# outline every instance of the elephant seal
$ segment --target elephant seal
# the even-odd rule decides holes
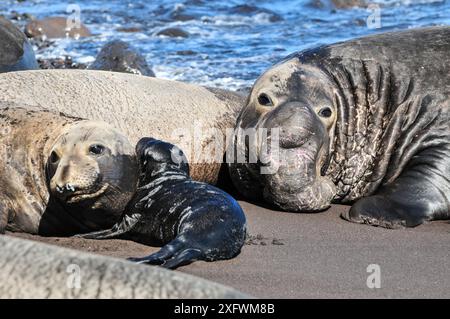
[[[244,153],[257,160],[240,162],[231,160],[230,171],[233,182],[240,192],[249,197],[261,198],[288,211],[309,212],[324,210],[333,202],[354,203],[350,211],[342,216],[347,220],[390,228],[416,226],[426,221],[450,218],[450,114],[450,27],[431,27],[370,36],[308,50],[291,55],[265,72],[254,84],[246,106],[242,111],[237,122],[234,141],[229,151]],[[247,130],[266,131],[253,138],[245,138]],[[262,169],[274,169],[267,174],[262,174]]]
[[[212,261],[233,258],[239,253],[244,243],[246,235],[246,219],[241,207],[231,196],[219,189],[205,183],[193,181],[189,178],[189,166],[183,152],[172,144],[150,138],[142,138],[136,146],[136,153],[139,159],[141,174],[137,192],[127,207],[120,221],[109,230],[101,231],[80,236],[91,239],[123,238],[152,245],[164,245],[160,251],[143,258],[130,258],[130,260],[140,263],[156,264],[168,268],[174,268],[196,260]]]
[[[146,61],[145,57],[125,42],[120,40],[113,40],[104,45],[93,63],[89,67],[89,69],[129,73],[153,77],[156,76]]]
[[[16,26],[6,19],[0,16],[0,72],[6,72],[24,70],[30,70],[39,68],[35,57],[33,49],[26,37]]]
[[[0,234],[6,230],[51,236],[64,236],[104,229],[113,225],[121,215],[126,205],[131,198],[137,186],[137,163],[133,148],[124,135],[106,123],[79,119],[29,107],[23,108],[2,101],[0,108],[0,143],[1,147],[0,168]]]
[[[151,299],[210,299],[253,298],[230,287],[191,275],[167,270],[159,267],[148,267],[131,263],[124,260],[79,251],[3,235],[0,238],[0,264],[2,265],[0,273],[0,298],[5,299]]]
[[[30,104],[72,116],[107,122],[124,133],[134,146],[142,136],[150,136],[172,143],[183,149],[190,163],[190,172],[193,179],[210,183],[216,183],[226,148],[225,141],[228,129],[232,133],[240,109],[244,106],[245,98],[233,92],[219,89],[214,89],[173,81],[122,73],[88,70],[40,70],[0,74],[0,101],[10,101],[19,104]]]

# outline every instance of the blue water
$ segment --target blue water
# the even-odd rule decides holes
[[[377,11],[358,8],[333,10],[328,4],[318,8],[310,4],[311,0],[284,1],[280,0],[234,0],[230,1],[206,0],[136,0],[78,0],[74,2],[47,0],[26,0],[22,3],[11,0],[1,0],[0,5],[0,14],[8,15],[13,11],[32,14],[38,18],[49,16],[65,16],[68,3],[76,3],[81,8],[81,20],[96,36],[77,40],[64,39],[56,41],[48,48],[38,51],[38,57],[48,58],[69,55],[79,62],[90,63],[103,44],[109,40],[118,38],[127,41],[139,49],[146,57],[158,77],[232,89],[248,87],[268,67],[290,53],[316,45],[330,43],[368,34],[422,26],[450,24],[450,0],[373,0],[380,8],[381,23],[380,28],[369,28],[366,19]],[[172,38],[157,36],[156,32],[168,27],[178,27],[190,33],[189,38]],[[117,27],[139,27],[142,31],[134,33],[117,32]],[[190,20],[181,22],[173,17],[177,14],[189,15]],[[239,10],[239,4],[254,6],[253,10]],[[193,51],[188,55],[181,55],[179,51]]]

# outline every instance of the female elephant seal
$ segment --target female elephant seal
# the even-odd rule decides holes
[[[286,210],[305,212],[324,210],[333,202],[354,203],[350,211],[343,216],[346,220],[391,228],[403,226],[416,226],[426,221],[450,218],[450,121],[449,117],[450,89],[450,27],[432,27],[371,36],[309,50],[291,55],[264,73],[254,84],[246,106],[238,117],[235,140],[229,152],[236,151],[256,160],[230,164],[230,171],[236,187],[245,195],[264,199]],[[267,135],[252,133],[246,138],[249,129],[267,129]],[[269,174],[261,174],[262,168]]]
[[[246,231],[246,218],[239,204],[229,195],[223,191],[210,185],[192,180],[189,176],[189,167],[186,157],[180,149],[171,144],[150,138],[142,138],[136,146],[136,154],[140,160],[141,173],[138,190],[126,209],[122,218],[112,229],[84,235],[80,237],[94,239],[102,239],[119,237],[153,245],[166,245],[159,251],[149,256],[141,258],[131,258],[131,260],[141,263],[157,264],[167,268],[175,268],[181,265],[197,260],[212,261],[231,258],[238,255],[245,241]]]
[[[219,89],[213,89],[185,83],[123,73],[86,70],[41,70],[0,74],[0,100],[14,102],[18,104],[30,104],[72,116],[107,122],[124,133],[134,146],[143,136],[151,136],[179,146],[183,149],[190,163],[190,172],[193,179],[211,183],[216,183],[226,148],[225,140],[232,132],[239,112],[246,99],[235,93]]]
[[[113,225],[121,215],[137,186],[137,165],[133,147],[123,135],[105,123],[84,120],[40,110],[33,110],[29,107],[23,108],[3,102],[0,107],[0,143],[1,147],[0,168],[0,234],[6,230],[53,236],[63,236],[104,229]]]

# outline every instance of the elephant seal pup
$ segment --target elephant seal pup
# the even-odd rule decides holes
[[[244,163],[231,163],[230,170],[233,182],[243,195],[260,197],[288,211],[307,212],[325,210],[333,202],[354,203],[350,211],[343,216],[346,220],[391,228],[404,226],[413,227],[426,221],[450,218],[450,54],[450,27],[431,27],[376,35],[312,49],[291,55],[264,73],[254,84],[247,105],[242,111],[237,122],[234,144],[228,152],[237,151],[253,155],[256,161]],[[246,138],[244,133],[250,129],[266,129],[267,138]],[[261,174],[262,168],[274,170],[268,174]]]
[[[6,230],[51,236],[64,236],[104,229],[112,226],[121,215],[137,186],[137,163],[133,147],[122,134],[105,123],[84,120],[40,110],[33,110],[29,107],[23,108],[2,102],[0,108],[0,143],[1,147],[0,166],[0,233]]]
[[[212,261],[232,258],[239,253],[244,243],[246,234],[246,218],[239,204],[229,195],[223,191],[208,184],[194,181],[189,176],[189,166],[183,152],[178,148],[171,144],[150,138],[142,138],[136,146],[136,153],[140,160],[141,172],[138,190],[126,209],[121,221],[109,230],[84,235],[80,237],[94,239],[102,239],[118,237],[129,239],[151,245],[166,245],[159,251],[144,258],[131,258],[134,262],[161,265],[167,268],[174,268],[196,260]]]
[[[38,69],[39,67],[37,63],[33,49],[31,45],[28,41],[24,33],[21,32],[13,23],[2,17],[0,17],[0,72],[5,72]]]

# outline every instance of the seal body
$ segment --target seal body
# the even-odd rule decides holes
[[[450,183],[448,179],[450,171],[450,121],[449,117],[450,89],[450,27],[432,27],[371,36],[300,52],[290,56],[264,73],[253,86],[248,104],[241,113],[237,123],[235,142],[230,150],[254,156],[254,161],[235,162],[230,165],[230,171],[235,185],[244,195],[261,198],[289,211],[319,211],[327,208],[333,202],[354,203],[350,212],[343,217],[352,221],[387,227],[415,226],[429,220],[450,218]],[[266,135],[246,139],[244,133],[250,129],[266,131]]]
[[[150,138],[142,138],[135,149],[141,163],[141,175],[138,190],[126,209],[121,221],[109,230],[82,235],[83,238],[102,239],[120,237],[152,245],[164,245],[162,249],[156,253],[143,258],[131,258],[135,262],[161,265],[167,268],[175,268],[181,265],[197,260],[212,261],[231,258],[238,255],[245,241],[246,231],[246,221],[244,213],[239,205],[230,195],[219,189],[205,183],[194,181],[189,178],[189,168],[186,158],[180,149],[171,144]]]
[[[26,37],[16,26],[6,19],[0,16],[0,72],[6,72],[24,70],[30,70],[39,68],[35,57],[33,49]]]
[[[190,163],[190,172],[193,179],[210,183],[216,182],[226,148],[227,131],[232,132],[239,112],[245,102],[245,98],[235,93],[224,90],[214,89],[173,81],[122,73],[87,70],[42,70],[30,72],[15,72],[0,74],[0,100],[14,102],[18,104],[30,104],[72,116],[107,122],[125,134],[133,145],[142,137],[149,136],[170,142],[183,149]]]
[[[0,232],[7,230],[41,235],[62,236],[108,228],[116,222],[137,187],[137,165],[133,149],[125,137],[105,123],[84,120],[29,107],[23,108],[2,102],[0,110],[0,143],[1,147],[0,170]]]

